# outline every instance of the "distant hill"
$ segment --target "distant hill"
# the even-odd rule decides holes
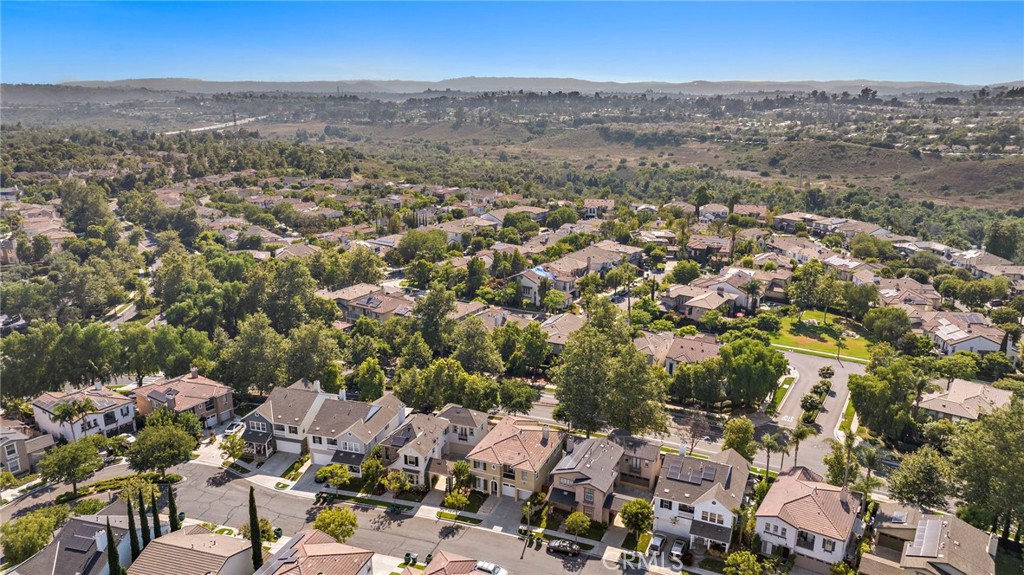
[[[559,91],[640,93],[645,92],[678,93],[695,95],[744,94],[763,92],[809,92],[813,90],[824,90],[831,93],[849,92],[854,95],[867,85],[882,95],[939,93],[977,90],[982,86],[935,82],[903,82],[859,80],[807,81],[696,81],[681,83],[659,82],[599,82],[570,78],[464,77],[433,82],[393,80],[376,81],[366,80],[286,82],[246,81],[211,81],[183,78],[130,79],[111,81],[83,81],[67,82],[62,85],[98,88],[142,88],[150,90],[201,93],[247,92],[368,93],[411,94],[429,90],[473,92],[521,90],[532,91]],[[1001,86],[1022,85],[1024,80],[997,84]]]

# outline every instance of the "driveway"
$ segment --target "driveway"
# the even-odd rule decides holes
[[[269,458],[256,470],[256,474],[280,478],[289,467],[293,463],[298,459],[298,455],[278,451]]]
[[[311,463],[303,474],[295,484],[290,488],[294,491],[299,491],[311,493],[318,493],[323,489],[324,485],[322,484],[316,484],[315,479],[316,473],[323,465],[316,465]]]

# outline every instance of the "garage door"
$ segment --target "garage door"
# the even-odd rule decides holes
[[[527,500],[532,496],[532,492],[528,490],[519,489],[518,492],[518,498],[521,500]]]
[[[278,451],[297,454],[301,453],[302,443],[300,442],[295,442],[278,440],[276,442]]]
[[[206,427],[211,428],[216,426],[218,422],[217,420],[217,416],[215,415],[207,418],[205,422]]]
[[[514,484],[510,483],[502,483],[502,496],[515,497],[516,491]]]
[[[795,559],[794,565],[813,572],[822,574],[826,574],[830,572],[830,565],[822,561],[797,553]]]
[[[331,463],[332,454],[328,453],[322,453],[312,452],[311,457],[313,464],[320,465],[326,465]]]

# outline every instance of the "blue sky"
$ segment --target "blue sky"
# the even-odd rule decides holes
[[[308,2],[137,3],[21,2],[0,2],[0,76],[4,82],[48,82],[153,77],[186,77],[213,80],[304,80],[385,79],[434,80],[464,76],[545,76],[624,81],[868,79],[877,80],[922,80],[985,84],[1024,78],[1024,2],[866,2],[562,3],[378,2],[374,3]]]

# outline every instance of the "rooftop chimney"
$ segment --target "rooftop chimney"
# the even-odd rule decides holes
[[[95,544],[96,544],[97,551],[101,553],[105,551],[107,547],[106,529],[101,529],[96,531],[94,535]]]
[[[320,380],[314,380],[313,384],[314,390],[318,393],[319,393],[323,390],[321,388],[321,384]]]
[[[841,504],[845,507],[849,507],[849,492],[847,488],[843,487],[840,492],[840,498]]]
[[[193,365],[190,369],[190,378],[195,380],[198,376],[198,368],[194,366]]]
[[[549,437],[550,429],[548,425],[544,425],[542,428],[542,444],[547,444],[549,440]]]
[[[98,391],[102,390],[102,381],[98,379],[94,381],[94,388],[97,392]]]
[[[341,401],[346,401],[347,399],[347,392],[346,388],[343,386],[339,389],[338,396]]]

